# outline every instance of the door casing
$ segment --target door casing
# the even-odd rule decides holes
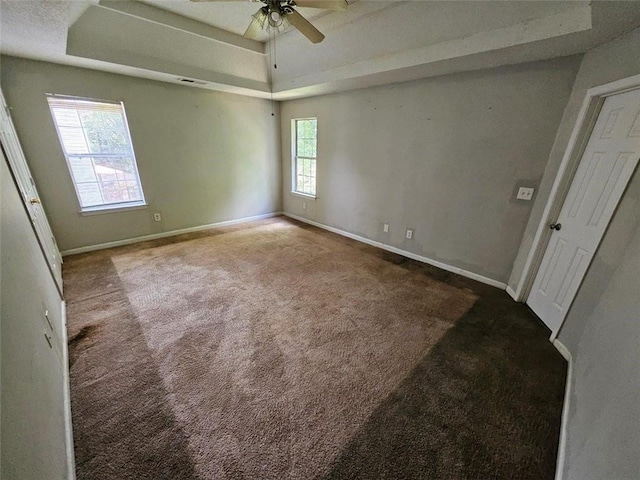
[[[62,258],[44,210],[20,142],[4,96],[0,88],[0,144],[8,163],[10,171],[13,177],[21,197],[27,214],[30,220],[48,266],[56,284],[61,299],[63,299],[62,268]]]
[[[517,302],[525,302],[532,287],[551,235],[548,225],[559,215],[579,164],[592,132],[605,99],[610,96],[640,88],[640,74],[589,89],[579,111],[578,116],[560,165],[535,234],[532,246],[527,257],[522,273],[515,291],[510,288],[506,290]],[[559,328],[551,334],[550,340],[554,341],[562,327],[566,314]]]

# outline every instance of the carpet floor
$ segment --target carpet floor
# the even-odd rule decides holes
[[[513,302],[504,291],[281,217],[65,258],[64,277],[68,316],[73,422],[77,479],[553,479],[564,389],[566,363],[548,341],[548,332],[525,306]]]

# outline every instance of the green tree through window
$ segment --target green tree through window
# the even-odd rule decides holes
[[[293,188],[294,192],[315,196],[316,194],[316,168],[317,146],[317,118],[308,118],[306,119],[294,119],[293,122],[294,139],[293,140],[294,159],[293,166]]]
[[[128,128],[123,104],[49,95],[48,100],[63,151],[66,158],[81,208],[86,210],[135,206],[144,204],[144,198]]]

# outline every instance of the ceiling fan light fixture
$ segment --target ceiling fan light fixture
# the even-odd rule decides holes
[[[278,27],[282,24],[283,20],[283,16],[277,11],[270,11],[268,17],[269,25],[273,27]]]
[[[290,27],[295,28],[313,43],[319,43],[324,39],[324,35],[319,31],[294,8],[298,5],[307,8],[316,8],[332,10],[345,10],[348,4],[346,0],[250,0],[264,4],[252,17],[250,24],[244,34],[245,38],[257,39],[261,31],[266,30],[271,36],[285,31]],[[190,0],[194,1],[222,1],[220,0]]]

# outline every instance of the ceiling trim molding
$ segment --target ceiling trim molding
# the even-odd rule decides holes
[[[568,11],[499,29],[482,32],[463,38],[456,39],[346,65],[319,72],[312,72],[301,77],[276,79],[273,85],[273,93],[279,98],[288,92],[302,91],[308,87],[319,87],[324,84],[331,84],[338,79],[345,81],[419,67],[424,67],[441,62],[452,61],[484,53],[494,52],[525,44],[533,44],[547,40],[588,31],[592,28],[591,5],[584,5]]]
[[[265,54],[265,44],[254,40],[248,39],[234,33],[164,10],[139,2],[135,2],[112,0],[99,0],[99,6],[131,16],[171,28],[243,49],[263,55]]]
[[[142,56],[134,56],[129,52],[124,52],[109,48],[100,49],[96,48],[84,48],[83,42],[75,42],[72,37],[68,44],[67,53],[76,57],[81,57],[104,62],[147,70],[169,76],[164,78],[174,83],[186,85],[179,80],[185,77],[203,82],[206,85],[198,84],[189,86],[203,87],[211,89],[225,90],[252,96],[257,96],[265,98],[270,95],[270,86],[263,82],[248,79],[173,63],[168,61]]]

